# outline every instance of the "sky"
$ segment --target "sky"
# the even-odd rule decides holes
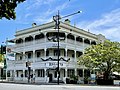
[[[14,20],[8,20],[4,18],[0,20],[0,44],[4,44],[2,43],[5,42],[6,38],[10,39],[14,39],[15,32],[18,30],[21,30],[32,27],[32,23],[36,23],[38,25],[46,23],[52,21],[53,16],[57,14],[57,13],[59,9],[60,15],[61,17],[74,13],[78,11],[82,11],[83,12],[66,18],[69,19],[71,21],[71,25],[75,25],[80,28],[95,34],[102,34],[108,39],[112,41],[115,41],[120,42],[120,4],[120,0],[26,0],[26,1],[18,5],[15,11],[16,11],[16,19]],[[62,21],[64,21],[63,19]]]

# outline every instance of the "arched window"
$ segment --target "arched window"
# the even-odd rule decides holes
[[[68,34],[67,37],[69,39],[75,40],[74,36],[72,34]]]
[[[81,42],[83,42],[83,40],[79,35],[77,38],[76,36],[76,41]]]
[[[23,43],[23,39],[21,38],[20,38],[16,40],[16,44],[18,44]]]
[[[66,36],[65,37],[65,33],[60,32],[59,34],[60,40],[65,40]]]
[[[92,41],[91,44],[92,45],[96,45],[96,41]]]
[[[25,38],[25,42],[32,41],[34,39],[32,38],[34,37],[30,36]]]
[[[83,53],[83,52],[76,52],[78,53],[78,57],[79,57],[84,54]]]
[[[44,34],[42,33],[40,34],[35,36],[35,40],[44,38]]]
[[[86,39],[85,38],[84,43],[89,44],[90,44],[90,40],[88,39]]]

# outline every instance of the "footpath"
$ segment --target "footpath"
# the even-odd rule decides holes
[[[28,82],[30,83],[26,82],[16,82],[12,81],[0,80],[0,83],[4,83],[15,84],[21,84],[34,85],[58,85],[58,83],[34,83]],[[66,85],[63,83],[59,83],[59,85]]]
[[[58,85],[58,83],[34,83],[28,82],[30,83],[26,82],[16,82],[12,81],[0,80],[0,83],[4,83],[15,84],[20,84],[33,85]],[[68,85],[73,86],[73,85],[86,86],[107,86],[105,85],[90,84],[69,84],[59,83],[59,85]],[[106,85],[109,86],[116,86],[120,87],[120,85]]]

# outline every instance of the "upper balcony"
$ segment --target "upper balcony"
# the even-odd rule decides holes
[[[57,62],[58,60],[58,50],[54,48],[54,49],[52,48],[48,48],[50,49],[44,50],[44,49],[32,51],[26,51],[24,55],[23,53],[21,54],[17,53],[16,55],[16,59],[13,61],[8,60],[8,63],[7,61],[9,69],[14,67],[18,67],[18,69],[21,68],[26,68],[25,64],[26,64],[27,61],[31,62],[33,68],[33,66],[39,66],[40,64],[45,65],[45,63],[53,62]],[[78,59],[82,54],[82,52],[78,51],[75,52],[74,50],[69,50],[71,49],[66,50],[64,49],[60,49],[59,56],[60,54],[59,60],[60,58],[60,62],[65,63],[69,62],[67,63],[72,64],[76,64]]]
[[[17,39],[15,43],[16,43],[15,47],[20,50],[29,47],[27,48],[40,47],[45,47],[45,46],[49,48],[49,47],[52,48],[56,48],[57,46],[57,43],[58,39],[57,41],[58,33],[56,32],[49,32],[45,34],[42,33],[32,36],[31,35],[26,37],[23,39],[21,38]],[[59,35],[59,41],[61,46],[64,46],[61,48],[65,48],[67,45],[67,47],[71,47],[75,49],[76,48],[81,48],[82,50],[88,47],[93,44],[96,45],[96,41],[94,40],[90,40],[90,39],[79,36],[76,36],[70,33],[68,34],[69,33],[60,32]],[[56,44],[56,47],[53,46],[55,46]]]

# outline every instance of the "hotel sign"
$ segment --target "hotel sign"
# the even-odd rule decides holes
[[[54,68],[58,66],[58,63],[56,62],[49,62],[45,65],[48,67]],[[65,67],[64,63],[61,63],[60,61],[59,66],[60,67]]]
[[[56,47],[57,49],[58,45],[57,43],[52,43],[51,45],[50,43],[46,46],[49,47]],[[65,44],[59,44],[59,47],[61,47],[65,48]]]

